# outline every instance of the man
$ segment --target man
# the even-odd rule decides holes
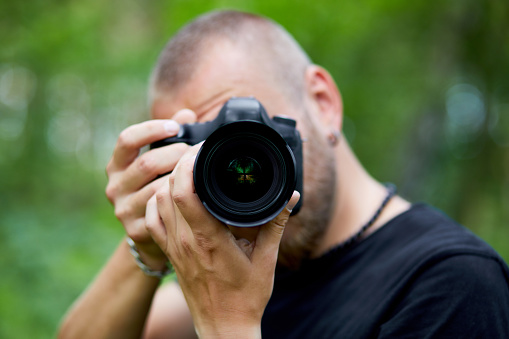
[[[269,20],[250,14],[226,11],[204,15],[182,29],[166,46],[153,73],[150,92],[152,120],[127,128],[120,136],[107,170],[109,179],[106,193],[139,254],[144,272],[164,271],[168,258],[175,268],[179,284],[166,284],[157,291],[159,278],[146,275],[135,263],[128,244],[123,241],[90,287],[70,310],[61,328],[61,337],[115,337],[186,338],[190,337],[279,338],[509,337],[509,270],[497,254],[475,236],[426,205],[412,205],[369,176],[355,157],[341,133],[342,101],[333,79],[326,70],[311,63],[306,55],[284,29]],[[223,104],[232,96],[254,96],[264,105],[270,115],[284,115],[295,119],[304,141],[304,186],[302,211],[289,219],[290,211],[300,197],[296,191],[287,207],[272,221],[260,227],[240,229],[223,225],[208,213],[194,192],[192,173],[195,157],[200,145],[192,147],[181,143],[155,149],[138,156],[140,148],[157,140],[176,135],[180,124],[213,120]],[[172,173],[156,180],[157,175]]]

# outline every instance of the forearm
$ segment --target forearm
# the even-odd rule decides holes
[[[111,258],[90,286],[75,303],[64,318],[60,330],[59,337],[64,338],[90,337],[97,338],[140,338],[142,333],[146,318],[155,292],[159,284],[159,279],[146,276],[137,266],[129,252],[129,247],[123,240]]]

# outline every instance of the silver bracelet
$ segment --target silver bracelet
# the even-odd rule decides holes
[[[144,263],[141,259],[140,254],[134,242],[130,237],[126,237],[126,240],[130,248],[130,252],[133,256],[138,267],[148,276],[157,277],[161,279],[162,278],[172,273],[173,272],[173,268],[169,262],[167,262],[167,269],[159,271],[153,270]]]

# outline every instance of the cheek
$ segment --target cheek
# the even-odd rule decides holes
[[[298,216],[293,216],[295,217],[290,217],[285,227],[285,229],[282,238],[282,243],[286,243],[289,239],[293,238],[298,231],[299,225],[298,219],[297,221]]]
[[[325,141],[316,138],[317,134],[313,134],[314,138],[312,137],[307,140],[304,150],[304,195],[303,208],[306,212],[310,209],[315,210],[321,209],[321,204],[331,202],[323,201],[325,197],[331,197],[331,192],[335,186],[335,164],[333,148]]]

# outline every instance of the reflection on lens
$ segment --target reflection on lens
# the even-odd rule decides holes
[[[270,163],[270,159],[266,155],[264,150],[259,150],[259,146],[253,145],[246,145],[244,141],[238,141],[224,146],[223,151],[223,156],[217,156],[218,163],[217,168],[222,170],[217,171],[218,187],[220,192],[233,202],[247,203],[256,201],[265,195],[270,188],[270,184],[273,179],[273,171],[268,169]],[[244,154],[249,152],[249,155]]]
[[[268,187],[265,187],[263,178],[262,167],[257,160],[252,157],[242,155],[237,157],[233,156],[233,160],[226,161],[227,165],[224,181],[220,186],[223,192],[227,197],[233,201],[246,203],[258,200],[267,192]]]
[[[229,172],[232,179],[232,183],[238,185],[254,185],[259,178],[261,170],[259,165],[257,161],[251,158],[247,157],[243,157],[232,160],[229,165],[227,171]]]

